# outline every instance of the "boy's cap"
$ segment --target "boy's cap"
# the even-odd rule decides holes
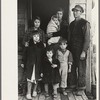
[[[76,11],[74,10],[81,11],[83,14],[84,10],[83,7],[79,6],[81,5],[76,5],[73,9],[72,7],[72,11]]]

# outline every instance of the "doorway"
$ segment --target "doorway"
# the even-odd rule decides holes
[[[64,20],[65,18],[68,22],[69,18],[68,20],[69,15],[68,17],[69,13],[69,0],[32,0],[32,18],[35,16],[39,16],[41,19],[41,27],[45,32],[48,23],[51,17],[51,16],[55,14],[57,10],[57,8],[63,8],[64,10]]]

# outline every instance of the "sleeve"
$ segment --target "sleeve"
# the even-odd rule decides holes
[[[43,73],[44,69],[45,61],[45,50],[46,49],[42,48],[41,55],[41,65],[40,70],[40,74]]]
[[[45,43],[46,41],[46,36],[43,30],[42,33],[42,42]]]
[[[57,64],[57,67],[60,68],[60,63],[58,59],[57,58],[55,64]]]
[[[24,47],[22,58],[22,64],[24,64],[24,68],[26,68],[27,56],[28,51],[28,47]]]
[[[30,38],[29,34],[31,33],[31,30],[27,30],[23,38],[23,45],[25,45],[25,42],[28,42]]]
[[[71,52],[69,51],[68,63],[72,63],[73,61],[73,57]]]
[[[90,39],[90,26],[89,22],[87,22],[83,29],[84,33],[84,38],[83,51],[85,51],[86,52],[89,47]]]

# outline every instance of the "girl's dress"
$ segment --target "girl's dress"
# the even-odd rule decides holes
[[[29,43],[29,47],[27,49],[27,54],[24,55],[27,56],[23,58],[27,58],[26,65],[26,76],[28,81],[35,82],[41,78],[40,76],[41,70],[42,61],[44,50],[44,46],[42,42],[37,43],[35,44],[32,39],[31,39]]]
[[[56,59],[52,59],[52,63],[46,58],[44,58],[42,67],[43,75],[43,81],[46,85],[46,83],[49,84],[50,83],[55,84],[60,83],[60,75],[59,70],[60,64],[58,60]],[[52,68],[52,66],[51,68],[52,64],[56,64],[58,66],[56,68]]]

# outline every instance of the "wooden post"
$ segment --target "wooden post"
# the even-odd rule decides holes
[[[92,53],[91,55],[92,51],[92,40],[91,42],[92,38],[91,31],[90,29],[90,44],[89,49],[87,53],[87,63],[86,76],[86,91],[91,93],[91,57]],[[87,11],[86,9],[86,18],[90,23],[91,25],[91,16],[92,4],[92,0],[87,0],[86,3],[87,1],[86,5],[87,3],[86,7]]]

